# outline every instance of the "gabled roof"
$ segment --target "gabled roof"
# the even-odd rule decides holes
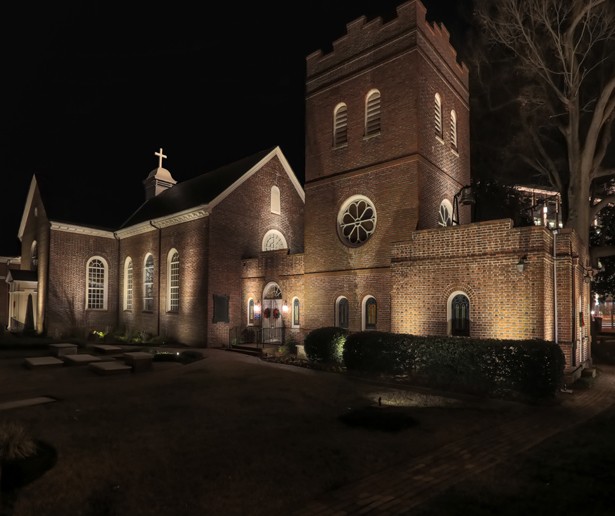
[[[257,153],[189,180],[179,183],[147,201],[121,225],[120,230],[146,221],[157,219],[205,205],[212,208],[277,155],[302,200],[306,199],[304,191],[279,147],[274,147]]]
[[[9,269],[8,274],[7,272],[6,282],[9,283],[12,281],[33,282],[38,282],[38,276],[36,271],[16,269]]]

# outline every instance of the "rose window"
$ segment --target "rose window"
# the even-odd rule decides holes
[[[338,215],[338,232],[342,240],[348,245],[356,247],[367,241],[374,232],[376,225],[376,212],[374,206],[370,200],[361,196],[356,196],[347,201]]]

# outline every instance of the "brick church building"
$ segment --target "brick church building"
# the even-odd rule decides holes
[[[228,345],[230,335],[251,327],[264,341],[280,341],[292,335],[299,341],[314,328],[336,325],[353,331],[378,330],[427,335],[464,335],[510,339],[538,338],[557,341],[564,350],[569,371],[591,362],[589,324],[590,288],[584,280],[590,268],[585,248],[573,231],[543,227],[515,227],[510,219],[471,223],[466,186],[470,184],[470,127],[468,70],[457,58],[445,27],[427,22],[425,7],[417,0],[399,6],[393,20],[359,18],[347,25],[347,30],[328,53],[317,52],[307,56],[305,98],[305,181],[302,186],[278,146],[177,184],[164,166],[162,148],[158,153],[158,165],[144,180],[145,201],[120,228],[102,229],[56,219],[43,187],[33,176],[18,234],[22,247],[19,268],[8,270],[8,327],[16,331],[31,323],[37,332],[60,337],[110,330],[166,337],[193,346],[218,347]]]

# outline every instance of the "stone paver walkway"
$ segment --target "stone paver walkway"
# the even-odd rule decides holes
[[[539,407],[514,419],[446,445],[413,461],[370,475],[355,483],[346,485],[332,492],[295,512],[294,516],[343,516],[358,515],[381,516],[411,514],[412,509],[424,503],[445,489],[472,475],[483,471],[539,444],[550,437],[584,422],[606,410],[615,404],[615,368],[610,366],[599,366],[600,373],[591,389],[563,394],[561,404],[554,406]]]

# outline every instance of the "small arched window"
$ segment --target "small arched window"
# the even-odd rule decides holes
[[[336,300],[335,313],[335,326],[346,329],[348,329],[349,325],[349,305],[348,301],[346,297],[341,296]]]
[[[363,330],[376,329],[377,323],[377,304],[375,298],[372,296],[365,296],[363,303]]]
[[[371,90],[366,97],[365,118],[365,136],[367,137],[379,134],[381,130],[381,96],[379,90]]]
[[[31,248],[31,270],[35,272],[38,268],[38,247],[37,242],[35,239],[32,243]]]
[[[271,187],[271,191],[270,212],[276,214],[281,214],[280,189],[275,185]]]
[[[179,288],[180,286],[179,279],[180,281],[179,254],[176,249],[172,249],[168,255],[167,261],[168,265],[167,274],[168,281],[167,302],[167,308],[169,312],[179,312]]]
[[[451,296],[449,309],[451,330],[450,333],[454,336],[470,336],[470,303],[468,297],[463,293],[456,293],[452,296]]]
[[[271,251],[281,249],[288,249],[287,243],[282,233],[277,230],[269,230],[265,235],[262,242],[262,251]]]
[[[440,227],[453,226],[453,207],[451,203],[446,199],[441,202],[439,210],[438,220],[438,224]]]
[[[450,133],[451,147],[455,150],[457,150],[457,121],[456,112],[452,109],[450,116]]]
[[[440,94],[436,93],[434,99],[434,120],[435,132],[436,136],[442,138],[442,107]]]
[[[144,264],[143,277],[143,311],[153,311],[154,305],[154,260],[152,254],[147,254]]]
[[[124,268],[124,310],[129,311],[133,309],[133,263],[131,258],[127,257],[125,261]]]
[[[340,103],[335,107],[333,125],[334,129],[333,134],[333,147],[339,147],[345,145],[347,142],[347,127],[348,113],[346,104]]]
[[[300,306],[299,299],[295,297],[292,302],[292,327],[299,327],[300,325]]]
[[[255,303],[253,298],[249,298],[248,302],[247,311],[247,322],[248,326],[250,326],[254,325],[255,319]]]
[[[86,304],[86,309],[97,310],[105,310],[107,307],[107,286],[108,282],[107,271],[107,263],[102,257],[91,257],[87,263],[87,281]]]

